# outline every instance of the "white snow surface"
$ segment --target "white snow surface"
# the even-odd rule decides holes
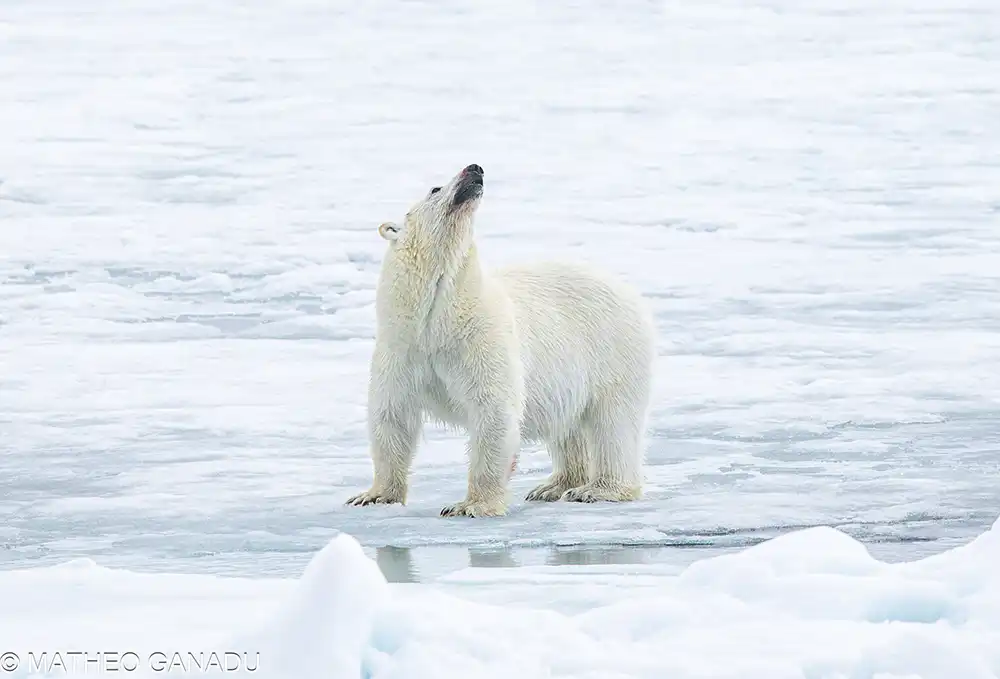
[[[245,2],[7,0],[0,16],[0,566],[22,569],[86,557],[115,568],[253,576],[294,574],[340,530],[372,546],[601,544],[744,546],[799,527],[833,525],[866,542],[897,544],[896,560],[965,543],[992,523],[1000,503],[1000,37],[1000,6],[994,0],[609,2]],[[437,511],[465,493],[464,437],[430,427],[416,458],[409,506],[353,508],[342,503],[371,482],[364,418],[375,281],[384,245],[375,232],[380,221],[399,219],[413,201],[472,161],[485,167],[486,193],[476,229],[489,264],[553,256],[596,263],[639,285],[655,311],[659,336],[656,389],[650,418],[645,498],[624,506],[530,505],[521,498],[550,471],[547,453],[536,446],[523,452],[508,518],[486,521],[444,520]]]
[[[737,553],[702,560],[677,573],[664,566],[624,569],[553,567],[510,569],[465,569],[428,585],[389,585],[353,536],[338,535],[312,559],[300,580],[270,579],[252,580],[212,576],[145,574],[108,570],[84,558],[58,566],[0,573],[0,599],[5,603],[0,634],[7,648],[0,662],[11,679],[38,675],[97,674],[108,666],[130,668],[129,676],[200,675],[237,674],[282,679],[564,678],[624,679],[996,679],[1000,668],[1000,520],[987,532],[966,545],[918,561],[889,564],[873,559],[862,544],[834,528],[818,527],[795,531]],[[103,672],[120,677],[120,668]]]

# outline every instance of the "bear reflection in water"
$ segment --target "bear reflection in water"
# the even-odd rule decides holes
[[[452,547],[438,546],[410,548],[406,547],[383,546],[376,549],[375,559],[387,581],[395,583],[427,582],[443,575],[465,568],[517,568],[533,566],[564,566],[625,565],[672,562],[676,559],[686,563],[704,555],[703,550],[696,550],[697,554],[680,554],[687,551],[661,547],[597,546],[502,548]]]

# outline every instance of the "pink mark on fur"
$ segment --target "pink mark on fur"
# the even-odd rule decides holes
[[[508,480],[513,474],[516,470],[519,456],[519,453],[515,453],[510,465],[507,475]]]

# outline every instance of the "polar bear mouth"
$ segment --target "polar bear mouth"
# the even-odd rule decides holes
[[[457,181],[452,205],[455,209],[481,196],[483,192],[484,182],[484,173],[481,166],[474,164],[464,168],[457,178]]]

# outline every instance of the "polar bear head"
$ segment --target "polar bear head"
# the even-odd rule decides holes
[[[407,213],[402,225],[392,222],[386,222],[379,225],[377,233],[391,244],[406,242],[430,246],[440,254],[453,253],[471,244],[474,216],[483,193],[484,173],[483,168],[475,163],[464,168],[445,185],[431,188],[425,196],[413,205]]]

